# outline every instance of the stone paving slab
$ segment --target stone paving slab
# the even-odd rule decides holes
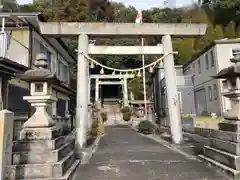
[[[82,165],[77,169],[76,180],[149,180],[228,180],[225,174],[214,168],[209,166],[203,162],[197,161],[186,157],[148,138],[139,135],[133,130],[129,128],[117,127],[108,127],[106,130],[106,135],[101,140],[97,151],[88,164]]]

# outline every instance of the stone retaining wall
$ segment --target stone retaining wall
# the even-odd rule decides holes
[[[192,131],[192,129],[183,128],[184,134],[183,132],[184,137],[190,138],[194,144],[195,146],[195,152],[198,154],[202,154],[203,148],[206,145],[210,145],[210,138],[214,131],[217,131],[212,129],[202,128],[194,127]],[[170,131],[169,126],[163,125],[164,126],[160,126],[160,132],[166,132],[170,133]]]
[[[215,130],[211,129],[201,128],[194,128],[194,133],[185,131],[184,136],[190,138],[191,138],[195,145],[196,149],[196,153],[198,154],[202,154],[203,150],[203,147],[206,145],[210,146],[210,138],[212,134]]]

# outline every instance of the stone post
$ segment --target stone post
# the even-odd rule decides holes
[[[129,105],[128,98],[128,92],[127,81],[127,77],[124,77],[123,80],[123,94],[124,106],[128,106]]]
[[[9,169],[12,162],[12,153],[13,141],[12,143],[13,135],[13,129],[14,113],[11,112],[6,110],[2,110],[1,112],[0,110],[0,173],[1,179],[11,179],[9,176]]]
[[[76,147],[77,153],[80,153],[80,150],[84,145],[86,141],[87,130],[88,110],[88,90],[89,72],[88,61],[80,52],[87,54],[88,52],[88,36],[84,34],[80,34],[78,38],[78,59],[77,86],[77,99],[76,120]]]
[[[95,80],[95,102],[98,102],[99,100],[99,80],[97,77]]]
[[[182,139],[183,139],[182,134],[181,120],[179,106],[176,83],[176,76],[174,64],[174,59],[173,54],[169,54],[164,60],[165,79],[166,81],[168,107],[170,126],[172,137],[172,141],[177,144],[181,143]],[[171,36],[169,35],[165,35],[162,37],[162,41],[164,53],[166,55],[173,52]]]

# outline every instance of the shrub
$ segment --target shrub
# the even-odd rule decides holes
[[[95,137],[99,135],[105,134],[104,133],[104,127],[102,119],[102,118],[99,114],[99,116],[94,118],[92,124],[90,132],[90,136]]]
[[[131,119],[131,113],[130,112],[127,112],[123,113],[123,120],[126,121],[130,121]]]
[[[100,113],[103,123],[107,121],[107,113],[105,112],[101,112],[101,115]]]
[[[144,135],[152,134],[154,131],[154,126],[150,121],[146,120],[143,121],[142,121],[138,124],[137,128],[139,133],[146,134]]]
[[[90,134],[93,138],[94,137],[98,136],[99,132],[98,133],[98,128],[99,124],[97,119],[93,120],[93,122],[91,128]]]

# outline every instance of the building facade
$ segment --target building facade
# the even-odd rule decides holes
[[[213,79],[212,76],[216,75],[218,72],[232,64],[229,60],[233,57],[234,53],[240,52],[240,39],[223,39],[214,41],[201,52],[192,59],[184,64],[181,68],[176,65],[177,87],[179,92],[179,96],[180,108],[182,114],[187,114],[208,115],[212,113],[216,113],[219,117],[224,112],[231,108],[230,103],[227,99],[221,96],[221,94],[226,88],[225,82],[222,82],[222,80]],[[165,84],[161,82],[164,81],[164,77],[156,74],[164,74],[164,69],[159,68],[154,77],[155,87],[155,105],[160,113],[162,108],[167,108],[166,103],[159,103],[162,101],[166,101],[166,97],[164,98],[163,91]],[[179,79],[184,79],[184,86],[183,85],[180,91],[180,88],[179,82],[183,82]]]
[[[185,75],[183,75],[183,66],[175,66],[175,70],[177,78],[177,87],[179,104],[180,112],[183,114],[190,114],[193,112],[194,108],[194,100],[190,97],[193,97],[193,85],[191,76]],[[153,86],[154,88],[154,108],[156,112],[157,117],[169,116],[168,115],[167,92],[166,88],[166,84],[164,74],[164,69],[163,67],[159,67],[155,73]],[[185,97],[187,98],[182,98]]]
[[[69,52],[67,47],[61,39],[49,38],[41,34],[38,27],[38,18],[43,18],[39,15],[34,13],[1,13],[1,21],[0,46],[0,65],[1,89],[1,109],[8,109],[12,111],[17,115],[23,115],[25,116],[31,114],[29,104],[21,98],[24,96],[29,95],[29,83],[18,79],[15,77],[15,73],[21,73],[30,68],[34,68],[34,62],[38,53],[44,53],[47,57],[49,68],[62,83],[61,87],[54,87],[53,96],[57,97],[58,101],[54,103],[51,110],[53,115],[64,117],[69,109],[70,99],[74,99],[75,94],[71,78],[72,67],[76,64],[76,58]],[[7,73],[9,68],[10,63],[13,67],[11,73]]]

